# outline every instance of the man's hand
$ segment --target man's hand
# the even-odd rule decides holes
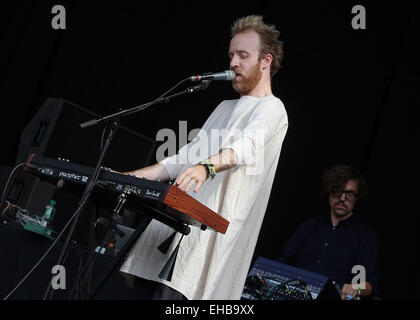
[[[120,172],[113,170],[110,169],[111,172],[127,175],[131,175],[135,176],[139,178],[144,178],[150,180],[167,182],[170,178],[168,173],[164,166],[160,163],[156,163],[156,164],[143,168],[132,171],[126,172]]]
[[[350,300],[354,298],[357,294],[358,290],[353,288],[354,287],[350,284],[344,284],[342,288],[342,300]],[[350,297],[351,295],[351,299]]]
[[[185,170],[176,181],[176,185],[181,189],[182,189],[186,186],[185,190],[183,191],[188,192],[191,187],[196,183],[197,184],[193,192],[197,192],[205,181],[207,180],[208,176],[208,172],[206,168],[202,165],[197,164]]]
[[[209,175],[207,169],[203,165],[197,164],[185,170],[177,180],[175,184],[182,189],[186,187],[184,191],[188,192],[191,187],[196,183],[197,185],[194,190],[196,193],[207,179]],[[208,159],[214,166],[215,172],[218,173],[232,168],[236,165],[237,161],[237,157],[235,151],[230,148],[218,150],[220,151]]]
[[[134,170],[133,172],[121,172],[110,169],[109,170],[109,171],[115,173],[124,175],[128,175],[135,176],[141,178],[145,176],[145,175],[141,169],[136,170],[134,174]]]

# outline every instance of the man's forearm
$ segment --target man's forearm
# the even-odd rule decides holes
[[[237,156],[233,149],[227,148],[225,149],[221,149],[218,154],[215,155],[207,159],[214,165],[214,168],[216,172],[216,173],[224,171],[232,168],[236,166],[237,162]]]

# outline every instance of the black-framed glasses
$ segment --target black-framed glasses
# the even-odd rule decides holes
[[[346,190],[335,188],[334,187],[331,191],[332,194],[337,197],[341,197],[341,196],[344,192],[346,200],[354,200],[356,199],[358,195],[355,191],[351,190]]]

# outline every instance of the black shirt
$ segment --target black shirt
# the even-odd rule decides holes
[[[359,275],[359,271],[352,273],[353,266],[360,265],[364,267],[366,271],[366,281],[372,285],[374,296],[379,294],[378,282],[380,277],[378,261],[379,247],[378,241],[374,232],[363,222],[353,214],[348,218],[342,221],[335,227],[332,226],[330,217],[318,217],[307,220],[300,225],[284,247],[278,260],[284,263],[296,266],[303,269],[330,277],[333,281],[341,287],[346,283],[351,285],[353,277]]]

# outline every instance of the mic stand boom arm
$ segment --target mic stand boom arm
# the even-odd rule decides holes
[[[188,88],[183,91],[166,97],[162,97],[150,102],[128,109],[123,110],[113,114],[103,117],[99,119],[93,119],[84,123],[80,124],[80,128],[85,128],[91,126],[99,124],[103,122],[109,121],[116,118],[120,118],[140,111],[145,109],[153,105],[158,104],[164,102],[169,102],[169,99],[182,95],[186,94],[190,94],[194,92],[206,89],[210,85],[210,80],[205,80],[199,84]]]
[[[105,121],[110,129],[102,149],[92,177],[86,185],[78,207],[73,217],[73,221],[62,248],[56,265],[62,265],[68,246],[79,220],[80,215],[88,201],[91,194],[95,186],[101,170],[103,161],[109,146],[119,126],[119,119],[124,116],[138,112],[156,104],[163,102],[168,102],[172,98],[186,94],[190,94],[208,88],[210,81],[206,80],[199,84],[188,88],[183,91],[164,97],[160,97],[154,101],[128,109],[123,110],[113,114],[98,119],[94,119],[81,124],[80,127],[84,128],[99,124]],[[46,300],[50,292],[49,300],[50,298],[51,300],[54,290],[51,291],[53,277],[51,277],[42,300]],[[183,82],[182,80],[179,84]]]

